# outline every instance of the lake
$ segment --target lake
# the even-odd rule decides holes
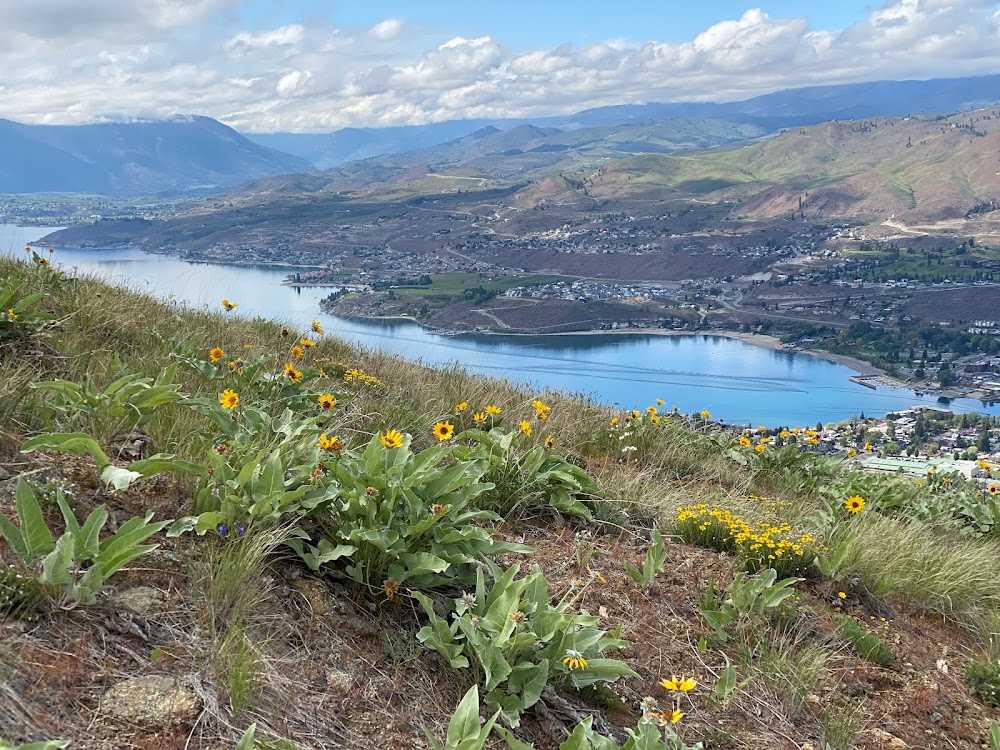
[[[292,268],[194,263],[128,249],[102,250],[57,249],[52,259],[70,272],[94,274],[114,283],[162,298],[170,294],[187,306],[215,311],[224,297],[238,303],[238,315],[267,317],[306,331],[313,317],[321,321],[326,332],[370,349],[380,349],[431,365],[459,365],[476,372],[551,389],[583,394],[610,405],[642,409],[660,399],[686,412],[706,410],[730,423],[781,425],[813,425],[817,422],[839,421],[861,413],[872,416],[917,405],[938,405],[936,397],[919,395],[910,390],[879,387],[875,391],[849,381],[853,370],[803,354],[774,351],[720,336],[659,336],[651,333],[541,336],[468,335],[450,336],[432,332],[411,321],[356,321],[321,313],[318,304],[331,290],[319,288],[298,289],[279,285]],[[23,256],[25,244],[54,230],[0,225],[0,253]],[[950,409],[1000,415],[1000,406],[967,399],[955,399]]]

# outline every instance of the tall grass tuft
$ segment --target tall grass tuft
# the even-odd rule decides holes
[[[966,536],[913,521],[898,520],[871,513],[858,518],[849,528],[857,535],[849,547],[840,572],[847,577],[856,576],[862,589],[877,599],[896,603],[912,611],[940,615],[977,634],[986,643],[993,637],[1000,604],[1000,539]],[[840,527],[827,542],[829,548],[838,548],[848,532],[847,527]]]

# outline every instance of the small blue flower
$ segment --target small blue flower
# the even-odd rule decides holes
[[[218,533],[222,536],[226,536],[229,530],[228,526],[224,523],[220,523],[217,528]]]
[[[236,531],[239,536],[244,536],[246,532],[246,528],[245,524],[241,521],[237,521],[235,527]]]

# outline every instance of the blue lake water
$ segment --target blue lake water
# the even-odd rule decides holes
[[[291,269],[268,267],[194,263],[133,250],[56,250],[52,260],[69,271],[91,274],[161,298],[170,294],[189,307],[219,310],[222,297],[239,303],[236,314],[274,319],[305,330],[313,318],[319,319],[328,333],[370,349],[381,349],[430,365],[460,365],[477,372],[531,384],[536,387],[584,394],[601,402],[626,408],[643,408],[660,399],[685,411],[707,410],[730,423],[806,425],[845,419],[862,412],[871,416],[916,405],[938,405],[937,398],[880,386],[874,391],[851,382],[852,370],[807,355],[774,351],[719,336],[660,336],[648,334],[567,335],[553,336],[440,335],[409,321],[354,321],[320,313],[319,301],[329,293],[329,289],[296,289],[279,285]],[[25,245],[52,230],[0,225],[0,254],[23,254]],[[956,398],[949,408],[1000,415],[1000,406]]]

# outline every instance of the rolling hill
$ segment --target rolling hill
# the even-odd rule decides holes
[[[739,147],[722,148],[678,155],[644,154],[613,162],[583,177],[584,190],[593,198],[631,198],[674,192],[712,201],[730,201],[738,204],[737,214],[754,218],[788,216],[793,210],[807,216],[841,216],[865,219],[900,217],[933,221],[960,218],[977,205],[1000,197],[1000,109],[982,109],[944,117],[886,118],[848,122],[832,122],[790,130],[778,136]]]

